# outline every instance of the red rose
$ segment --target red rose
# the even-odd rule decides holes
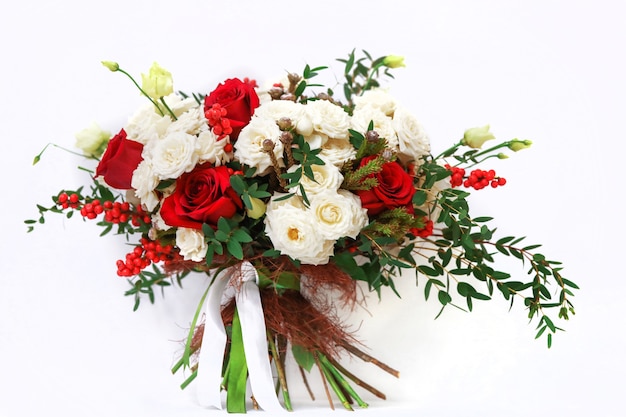
[[[143,144],[126,138],[126,133],[123,128],[119,133],[110,140],[100,162],[96,169],[96,177],[104,177],[104,181],[110,186],[114,188],[124,190],[131,189],[132,174],[139,164],[143,159],[142,154]]]
[[[231,218],[243,205],[239,195],[231,188],[229,170],[224,166],[215,167],[208,163],[197,166],[193,171],[184,174],[177,179],[175,189],[173,194],[163,200],[160,214],[167,225],[175,227],[183,227],[201,229],[204,222],[215,228],[220,217]]]
[[[362,203],[362,206],[368,210],[368,215],[372,216],[380,213],[385,210],[400,207],[405,207],[412,213],[412,200],[415,190],[412,177],[395,161],[384,163],[380,172],[370,175],[378,180],[378,185],[368,190],[363,190],[357,191]],[[363,158],[360,164],[361,167],[371,160],[377,157],[375,155],[369,157]]]
[[[229,120],[232,131],[230,137],[231,143],[236,140],[240,132],[249,122],[256,108],[259,107],[259,99],[254,88],[252,83],[245,83],[236,78],[234,79],[229,79],[217,86],[215,90],[205,97],[205,112],[211,109],[214,104],[219,104],[221,108],[226,109],[227,113],[224,118]]]

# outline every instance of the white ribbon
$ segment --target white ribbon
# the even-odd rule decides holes
[[[268,357],[267,334],[258,285],[258,275],[253,265],[246,261],[241,264],[240,270],[242,285],[234,285],[237,308],[241,325],[244,350],[248,369],[250,386],[256,401],[265,411],[279,412],[284,410],[279,402],[274,389],[271,367]],[[198,359],[198,367],[196,381],[199,401],[202,405],[216,407],[222,410],[221,389],[223,357],[227,339],[221,315],[221,304],[225,289],[230,279],[237,271],[236,267],[232,267],[217,276],[209,289],[206,302],[206,319],[202,343]]]

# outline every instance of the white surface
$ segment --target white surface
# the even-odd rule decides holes
[[[287,1],[96,1],[15,1],[0,14],[2,102],[0,114],[4,149],[0,156],[3,183],[0,294],[0,416],[213,416],[222,414],[196,406],[192,390],[179,391],[182,378],[169,376],[169,367],[178,352],[203,282],[201,277],[132,314],[132,300],[122,296],[128,284],[115,276],[115,260],[126,252],[123,242],[113,237],[99,238],[96,226],[50,216],[48,224],[27,235],[22,220],[36,216],[35,203],[46,203],[59,188],[80,186],[86,177],[74,168],[83,161],[57,149],[49,149],[40,164],[32,168],[31,160],[48,141],[72,148],[75,132],[95,121],[115,132],[141,101],[127,80],[100,67],[100,59],[116,60],[134,75],[147,70],[154,59],[174,74],[176,89],[207,92],[228,76],[249,76],[259,80],[310,65],[332,64],[356,46],[378,56],[390,53],[406,55],[407,68],[397,71],[391,91],[419,117],[428,130],[435,150],[442,149],[460,136],[465,128],[490,123],[498,138],[531,138],[535,146],[496,166],[509,181],[505,188],[476,195],[474,212],[494,216],[502,234],[528,235],[529,241],[543,243],[547,256],[564,262],[566,276],[583,287],[574,299],[578,313],[548,351],[518,307],[509,314],[506,301],[477,304],[472,314],[449,310],[435,322],[436,302],[423,303],[422,288],[415,289],[409,277],[402,285],[402,301],[386,291],[381,305],[373,297],[368,304],[371,317],[361,310],[354,318],[362,338],[373,354],[403,372],[399,381],[356,362],[350,365],[387,394],[390,400],[357,412],[361,415],[480,416],[616,416],[626,414],[622,403],[626,321],[621,309],[626,288],[623,269],[622,172],[626,86],[624,7],[617,1],[414,1],[322,1],[302,3]],[[300,415],[328,415],[321,391],[316,402],[297,400]],[[293,395],[303,391],[296,377]]]

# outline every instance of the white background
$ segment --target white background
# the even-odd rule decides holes
[[[564,275],[582,287],[573,300],[578,311],[548,351],[543,340],[534,340],[534,324],[528,324],[521,305],[509,312],[505,300],[477,304],[472,314],[450,309],[435,321],[437,301],[424,302],[422,287],[415,288],[411,276],[401,283],[402,300],[385,291],[382,304],[370,296],[367,313],[361,309],[351,317],[371,353],[403,372],[399,381],[355,360],[348,365],[389,395],[386,403],[372,401],[372,408],[357,413],[433,416],[624,416],[623,404],[626,342],[623,302],[626,291],[623,264],[623,162],[626,83],[624,14],[626,9],[620,1],[318,1],[314,2],[270,1],[147,0],[94,2],[33,0],[13,3],[0,14],[1,135],[0,171],[3,182],[0,293],[0,416],[215,416],[223,412],[201,409],[195,402],[194,389],[178,390],[183,377],[169,374],[205,279],[192,277],[183,290],[173,290],[133,314],[131,298],[121,296],[128,284],[115,275],[115,261],[127,252],[122,240],[109,236],[101,239],[95,225],[50,216],[46,225],[27,235],[23,219],[37,217],[36,203],[48,204],[57,190],[87,184],[87,175],[75,169],[83,160],[51,147],[37,166],[31,166],[32,159],[49,141],[72,149],[75,133],[94,121],[115,132],[142,101],[122,74],[112,74],[99,64],[102,59],[115,60],[137,77],[156,60],[173,73],[177,90],[207,92],[226,77],[247,76],[261,80],[312,65],[332,65],[354,48],[367,50],[374,55],[404,54],[407,67],[397,71],[391,92],[421,120],[430,134],[434,152],[443,149],[461,136],[465,128],[489,123],[499,139],[532,139],[534,147],[494,166],[510,181],[505,188],[480,192],[472,199],[475,214],[495,216],[501,235],[527,235],[529,243],[543,243],[548,258],[564,261]],[[314,404],[304,397],[297,377],[292,384],[297,407],[303,415],[327,414],[321,390]],[[513,273],[525,272],[512,262]]]

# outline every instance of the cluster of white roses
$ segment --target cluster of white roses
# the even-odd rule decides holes
[[[283,118],[289,119],[296,133],[301,135],[312,149],[320,149],[319,156],[326,164],[313,166],[315,182],[304,176],[301,182],[311,206],[306,207],[300,195],[281,200],[282,194],[277,193],[268,204],[265,221],[267,234],[276,249],[306,264],[326,264],[333,253],[334,243],[341,237],[355,238],[369,220],[359,198],[351,192],[340,189],[343,178],[340,169],[345,163],[355,157],[357,151],[349,141],[349,129],[366,132],[371,121],[379,136],[386,139],[389,147],[397,152],[403,159],[417,161],[430,152],[429,140],[422,126],[414,116],[398,106],[395,100],[385,89],[374,89],[366,92],[356,100],[354,113],[351,117],[341,107],[326,100],[311,101],[306,104],[285,100],[272,100],[261,94],[262,104],[255,112],[250,122],[241,132],[235,146],[235,158],[244,164],[256,168],[260,176],[272,169],[272,161],[264,147],[264,142],[268,139],[272,140],[274,157],[282,167],[284,146],[280,139],[281,133],[278,123]],[[292,166],[288,171],[294,171],[298,166]]]
[[[209,129],[204,113],[203,106],[191,98],[184,99],[175,93],[163,98],[176,117],[175,121],[167,112],[160,113],[154,105],[148,104],[141,107],[129,120],[124,129],[127,134],[127,139],[134,140],[144,145],[142,153],[143,160],[133,173],[132,184],[135,194],[149,211],[153,211],[159,203],[159,199],[154,191],[162,180],[176,179],[186,172],[190,172],[198,164],[208,162],[218,166],[231,160],[224,146],[229,143],[227,138],[220,139]]]

